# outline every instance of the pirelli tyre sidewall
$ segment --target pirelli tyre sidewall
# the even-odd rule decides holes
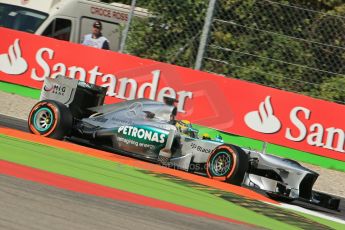
[[[50,100],[45,100],[39,102],[34,106],[30,112],[28,119],[28,125],[30,132],[41,136],[48,137],[56,139],[62,139],[70,134],[72,126],[73,119],[72,115],[67,106],[59,102]]]
[[[237,185],[241,185],[245,174],[248,168],[248,157],[246,153],[240,148],[236,146],[232,145],[221,145],[212,151],[208,159],[207,164],[206,170],[208,177],[216,180],[223,181],[233,184]]]

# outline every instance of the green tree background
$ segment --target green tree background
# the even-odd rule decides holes
[[[296,92],[341,103],[345,103],[345,92],[343,85],[345,81],[345,2],[340,0],[218,0],[203,64],[202,70],[216,73],[290,91]],[[208,4],[208,0],[137,0],[137,6],[147,9],[152,16],[144,19],[135,18],[131,26],[130,32],[126,45],[126,52],[142,57],[193,68]],[[106,2],[119,2],[130,5],[131,0],[113,1]]]

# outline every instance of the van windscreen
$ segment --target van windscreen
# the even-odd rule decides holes
[[[21,31],[32,33],[34,33],[38,28],[44,21],[48,16],[48,14],[34,10],[22,7],[12,5],[4,4],[0,4],[0,26]]]

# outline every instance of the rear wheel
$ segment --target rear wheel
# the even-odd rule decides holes
[[[236,146],[230,145],[222,145],[213,150],[208,159],[207,164],[206,170],[207,174],[210,178],[222,181],[225,181],[229,183],[237,185],[241,185],[245,174],[248,168],[248,157],[246,153],[240,148]]]
[[[59,102],[50,100],[45,100],[37,103],[32,109],[29,115],[28,122],[29,131],[35,134],[56,139],[62,139],[66,136],[69,135],[72,127],[73,118],[71,113],[67,107],[63,104]]]

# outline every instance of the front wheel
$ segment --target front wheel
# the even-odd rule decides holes
[[[223,181],[233,184],[237,185],[241,185],[245,174],[248,168],[248,157],[246,153],[240,148],[236,146],[232,145],[222,145],[214,149],[208,158],[206,170],[208,177],[218,180]]]
[[[32,109],[29,115],[28,120],[28,125],[30,132],[39,135],[56,139],[63,139],[65,136],[69,135],[72,127],[73,118],[71,113],[67,106],[59,102],[50,100],[45,100],[37,103]]]

